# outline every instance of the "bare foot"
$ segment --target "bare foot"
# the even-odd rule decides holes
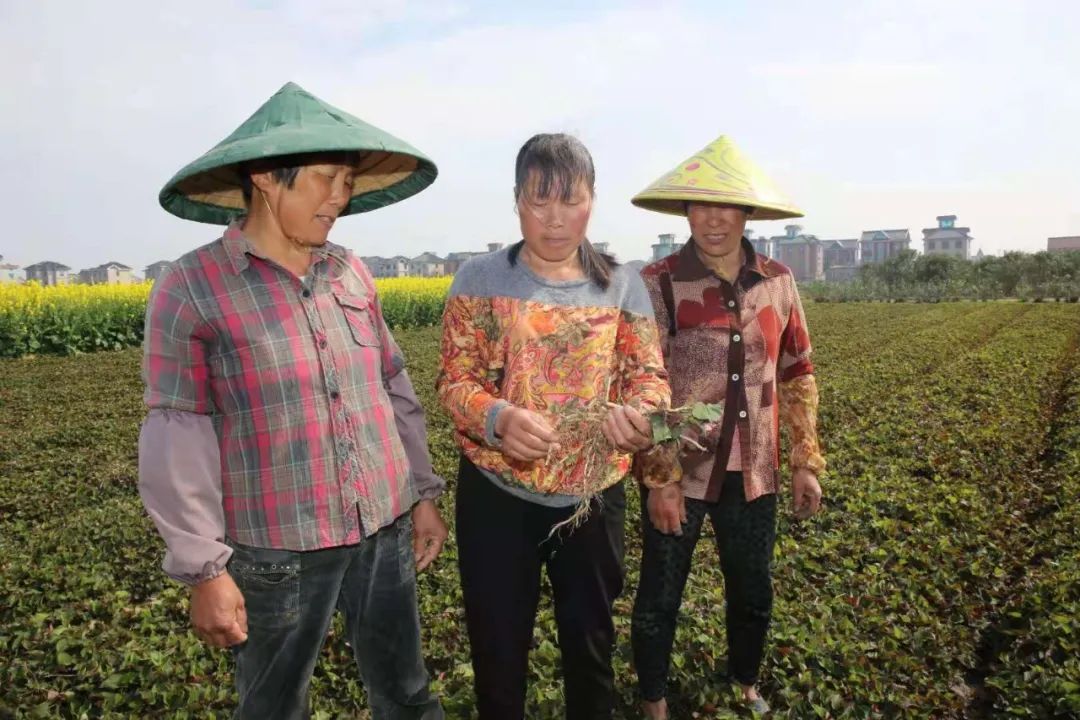
[[[645,717],[649,720],[669,720],[668,709],[666,699],[662,699],[654,702],[650,701],[643,701],[642,706]]]
[[[740,685],[744,700],[751,702],[760,698],[755,686],[750,686]]]

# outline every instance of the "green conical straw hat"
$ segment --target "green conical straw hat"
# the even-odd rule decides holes
[[[370,211],[401,201],[423,190],[436,179],[437,169],[432,161],[402,140],[326,103],[291,82],[285,85],[230,135],[202,156],[179,171],[160,192],[159,201],[167,211],[182,218],[214,224],[226,224],[246,212],[242,196],[239,166],[249,161],[294,154],[333,151],[358,151],[362,157],[353,186],[353,197],[341,215]]]
[[[753,207],[752,220],[772,220],[802,217],[803,213],[779,192],[771,180],[751,161],[743,155],[729,137],[721,136],[672,170],[665,174],[632,198],[631,202],[641,208],[674,215],[686,215],[686,201],[709,203],[726,203]]]

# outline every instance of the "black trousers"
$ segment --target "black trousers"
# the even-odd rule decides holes
[[[551,508],[517,498],[497,487],[468,460],[462,457],[457,487],[456,526],[460,573],[480,720],[515,720],[524,719],[528,657],[540,593],[541,566],[546,565],[553,592],[558,641],[561,652],[568,720],[610,719],[615,701],[614,676],[611,661],[615,633],[611,607],[623,588],[625,493],[622,483],[606,490],[594,503],[590,517],[575,530],[562,529],[557,536],[547,539],[552,527],[571,516],[574,508]]]
[[[728,672],[732,679],[744,685],[754,685],[757,681],[772,609],[771,561],[775,542],[776,495],[767,495],[746,503],[742,473],[730,472],[725,476],[720,499],[714,503],[691,499],[686,500],[687,519],[681,536],[661,534],[649,520],[647,506],[648,490],[642,489],[642,518],[643,552],[640,579],[632,617],[632,645],[640,689],[645,700],[654,701],[664,698],[678,614],[694,551],[707,515],[712,520],[725,584],[726,626],[728,645]]]

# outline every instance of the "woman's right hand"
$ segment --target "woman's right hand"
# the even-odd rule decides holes
[[[545,457],[558,440],[555,432],[541,415],[521,407],[507,406],[498,413],[495,425],[495,434],[501,438],[501,448],[504,454],[515,460],[529,462]]]
[[[244,597],[231,576],[226,571],[211,579],[192,586],[190,600],[190,615],[192,624],[197,635],[206,643],[216,648],[225,648],[245,642],[248,637],[248,624]]]

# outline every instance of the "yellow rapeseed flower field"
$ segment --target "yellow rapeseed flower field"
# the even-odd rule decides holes
[[[18,284],[0,284],[0,357],[16,357],[29,354],[64,354],[130,347],[141,343],[145,308],[152,282],[123,285],[94,285],[72,284],[44,287],[36,283]],[[429,326],[439,322],[452,277],[425,278],[378,278],[376,282],[387,322],[394,328]]]
[[[97,285],[69,284],[53,286],[43,286],[35,282],[23,284],[0,284],[0,314],[21,313],[31,314],[39,312],[48,307],[87,308],[107,306],[112,304],[131,302],[145,304],[152,284],[146,283],[119,285]]]

